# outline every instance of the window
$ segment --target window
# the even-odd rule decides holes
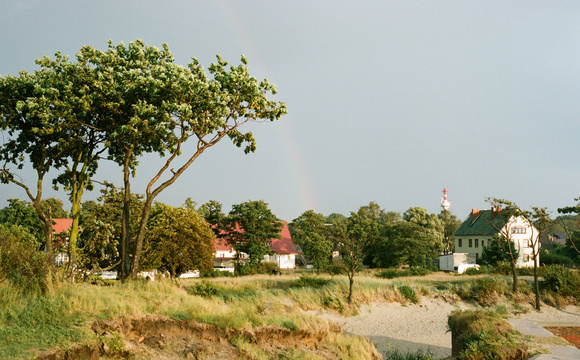
[[[524,248],[528,248],[530,247],[530,243],[529,240],[524,240],[523,242],[523,246]]]
[[[526,228],[523,226],[514,226],[511,230],[512,234],[525,234],[526,232]]]
[[[473,240],[471,239],[469,239],[469,246],[470,248],[473,247]]]
[[[458,247],[462,247],[462,239],[458,239]]]
[[[475,248],[478,248],[479,246],[479,239],[475,239]]]
[[[523,257],[523,261],[525,262],[529,262],[530,260],[530,256],[528,254],[524,254]]]

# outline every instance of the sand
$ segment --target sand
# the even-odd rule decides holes
[[[463,309],[475,307],[462,302],[452,303],[447,302],[440,298],[436,299],[423,297],[419,304],[379,303],[362,306],[358,316],[345,317],[335,314],[325,313],[321,315],[338,323],[346,333],[365,336],[371,340],[383,355],[390,349],[397,349],[402,353],[410,352],[415,353],[419,351],[430,352],[437,359],[443,359],[451,356],[451,335],[447,327],[447,318],[452,311],[459,308]],[[525,309],[529,312],[510,316],[516,318],[535,321],[542,325],[558,324],[580,326],[580,308],[571,306],[561,310],[545,306],[540,313],[536,312],[530,306]]]

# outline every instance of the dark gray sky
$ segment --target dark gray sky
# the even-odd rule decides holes
[[[416,205],[438,213],[442,188],[448,188],[454,214],[463,219],[472,208],[486,208],[486,196],[510,199],[523,207],[546,206],[551,210],[574,203],[573,198],[580,196],[580,167],[576,161],[580,150],[580,1],[185,1],[105,1],[3,0],[0,27],[0,75],[35,69],[34,59],[60,51],[73,57],[84,44],[105,50],[108,40],[127,43],[139,38],[151,45],[168,44],[179,64],[185,65],[194,56],[207,68],[218,53],[236,66],[242,53],[248,58],[251,73],[259,79],[266,78],[277,85],[279,93],[273,98],[287,103],[289,114],[277,122],[250,126],[259,144],[256,154],[246,155],[226,140],[204,153],[174,186],[162,193],[158,200],[178,207],[188,196],[200,204],[212,199],[222,202],[227,213],[233,204],[263,198],[280,218],[290,221],[309,208],[327,215],[333,212],[347,214],[374,200],[386,210],[403,211]],[[132,190],[143,193],[146,182],[161,161],[153,157],[143,159]],[[96,178],[121,183],[121,170],[111,164],[103,165]],[[12,185],[0,185],[0,208],[11,197],[26,199],[24,192]],[[47,195],[66,199],[66,193],[47,191]],[[27,181],[35,180],[30,173],[22,174]],[[98,197],[97,191],[87,194],[86,199]]]

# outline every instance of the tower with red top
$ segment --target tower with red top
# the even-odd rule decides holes
[[[441,207],[446,211],[448,211],[451,205],[451,201],[449,200],[448,199],[448,189],[444,188],[443,191],[444,196],[441,200]]]

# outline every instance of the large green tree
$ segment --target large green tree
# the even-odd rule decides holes
[[[156,269],[167,272],[175,278],[188,271],[198,270],[202,273],[210,271],[213,267],[213,255],[215,251],[213,241],[215,237],[209,226],[199,214],[192,210],[181,207],[177,208],[156,202],[148,225],[149,229],[144,246],[145,250],[141,269],[148,270]]]
[[[275,87],[266,80],[260,82],[249,75],[246,59],[242,57],[242,65],[234,67],[218,56],[218,62],[209,66],[209,78],[203,68],[195,59],[185,67],[173,63],[174,59],[166,44],[160,49],[145,44],[138,40],[126,46],[122,43],[115,46],[110,43],[107,51],[100,51],[87,47],[81,50],[83,59],[95,67],[101,76],[100,88],[105,109],[109,109],[108,136],[109,156],[123,167],[125,203],[130,202],[130,174],[135,174],[139,156],[146,153],[155,152],[165,156],[166,160],[146,186],[144,205],[140,218],[140,226],[136,236],[136,244],[131,263],[130,276],[135,276],[138,270],[141,252],[153,201],[161,192],[174,183],[193,162],[206,150],[227,136],[239,147],[243,146],[246,153],[255,151],[256,143],[251,132],[243,133],[239,128],[248,122],[275,121],[287,112],[284,104],[267,99],[269,93],[275,94]],[[128,243],[131,236],[125,219],[124,243]],[[124,219],[130,218],[129,206],[125,204]],[[182,161],[177,160],[181,154],[186,154]]]
[[[249,259],[249,266],[254,269],[261,270],[261,263],[265,255],[273,254],[270,246],[272,239],[281,239],[282,224],[267,206],[269,205],[262,200],[256,201],[249,201],[239,204],[233,205],[229,215],[223,220],[223,235],[226,240],[236,251],[236,257],[238,261],[243,253],[248,255]]]

